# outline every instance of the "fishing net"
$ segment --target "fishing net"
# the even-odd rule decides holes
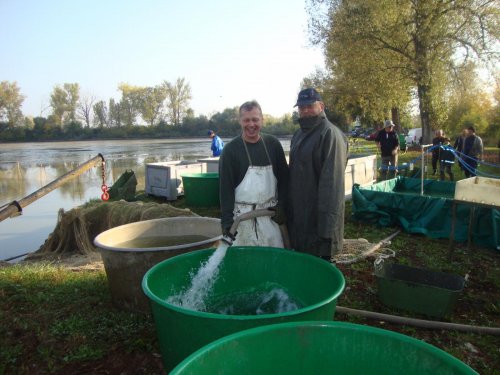
[[[390,245],[390,241],[381,241],[375,244],[363,238],[357,239],[344,239],[342,251],[334,256],[333,259],[336,263],[343,264],[351,264],[371,256],[381,260],[395,255],[394,251],[386,247]]]
[[[66,211],[59,209],[57,226],[39,250],[29,256],[28,260],[42,257],[80,254],[86,255],[96,251],[92,241],[97,235],[111,228],[130,223],[145,220],[170,217],[187,216],[199,216],[188,209],[180,209],[167,204],[122,201],[106,202],[95,201],[83,206]]]

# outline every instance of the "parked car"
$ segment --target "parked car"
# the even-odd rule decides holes
[[[374,141],[376,138],[379,131],[380,130],[376,130],[374,131],[369,134],[365,136],[365,140]]]
[[[422,136],[422,128],[414,128],[409,130],[408,134],[405,139],[407,144],[410,145],[416,145],[420,144],[420,140]]]
[[[364,129],[360,128],[356,128],[351,131],[350,131],[349,135],[354,138],[361,137],[359,136],[363,133]]]

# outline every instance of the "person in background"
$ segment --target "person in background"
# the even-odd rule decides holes
[[[441,149],[439,154],[440,156],[440,180],[443,181],[445,180],[445,173],[447,173],[450,179],[450,181],[454,181],[454,178],[452,170],[455,161],[455,157],[453,149],[450,145],[450,139],[445,137],[440,147]]]
[[[263,122],[262,110],[258,102],[253,101],[243,103],[239,110],[239,121],[242,131],[241,135],[234,138],[226,145],[219,161],[221,220],[223,235],[234,239],[233,244],[243,246],[262,246],[283,247],[283,240],[278,226],[284,224],[286,219],[285,208],[287,194],[288,174],[288,167],[283,149],[279,140],[274,136],[261,133]],[[234,217],[253,210],[271,207],[275,212],[274,217],[265,216],[239,222],[236,238],[229,232],[234,221]]]
[[[463,158],[462,156],[464,148],[464,142],[468,135],[468,131],[465,127],[460,135],[456,139],[453,147],[458,154],[459,156],[459,165],[460,169],[464,170],[463,162],[461,161]]]
[[[436,175],[437,171],[437,165],[440,158],[441,145],[443,144],[445,138],[444,137],[444,133],[442,129],[440,129],[435,132],[435,136],[432,141],[433,146],[432,153],[431,164],[432,162],[433,175]]]
[[[224,142],[222,140],[213,130],[209,130],[208,132],[208,136],[212,139],[211,145],[211,149],[213,157],[220,156],[224,146]]]
[[[290,172],[288,196],[287,221],[290,237],[291,247],[297,251],[308,253],[330,261],[343,248],[345,196],[345,171],[348,154],[348,140],[341,130],[329,121],[324,112],[325,106],[319,93],[313,88],[308,88],[299,92],[296,104],[298,108],[300,128],[293,135],[290,147]]]
[[[394,131],[394,123],[390,120],[386,120],[384,123],[384,130],[380,130],[375,140],[378,147],[381,153],[381,176],[382,180],[386,180],[389,168],[394,171],[394,177],[396,177],[397,173],[398,154],[399,146],[399,142],[398,135]]]
[[[468,132],[468,135],[464,142],[464,148],[463,152],[466,156],[464,159],[464,169],[465,177],[467,178],[476,176],[476,170],[478,165],[478,161],[482,159],[483,149],[483,143],[481,138],[475,134],[475,127],[471,126],[467,128]]]

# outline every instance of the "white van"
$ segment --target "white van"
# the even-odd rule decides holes
[[[409,130],[408,134],[405,138],[407,145],[418,144],[420,144],[420,140],[422,136],[422,128],[414,128]]]

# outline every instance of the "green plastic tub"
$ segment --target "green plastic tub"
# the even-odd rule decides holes
[[[415,375],[446,375],[477,374],[473,369],[444,351],[422,341],[394,332],[372,327],[340,322],[292,322],[255,328],[230,335],[209,344],[188,357],[172,371],[170,375],[209,374],[228,375],[236,374],[241,375],[250,374],[269,375],[282,374],[293,375],[314,374]]]
[[[377,280],[378,292],[378,296],[382,303],[392,307],[415,312],[434,317],[443,317],[452,313],[458,299],[461,294],[465,283],[465,279],[458,275],[434,271],[429,269],[417,268],[388,262],[384,262],[382,266],[375,269],[375,275]]]
[[[185,199],[188,206],[197,207],[214,207],[220,205],[219,192],[219,177],[218,173],[193,173],[182,175]]]
[[[150,300],[164,366],[167,372],[196,350],[217,339],[232,333],[259,326],[290,321],[333,320],[337,299],[344,289],[345,281],[341,272],[330,263],[310,255],[283,249],[258,247],[232,247],[227,250],[225,258],[221,264],[218,278],[214,285],[213,292],[206,300],[207,305],[226,299],[232,301],[238,299],[238,295],[270,285],[279,285],[300,304],[297,310],[280,313],[237,315],[227,315],[217,312],[205,312],[186,309],[166,302],[167,298],[178,293],[190,286],[192,276],[214,251],[213,249],[197,251],[177,256],[156,265],[145,274],[142,285],[146,295]]]

